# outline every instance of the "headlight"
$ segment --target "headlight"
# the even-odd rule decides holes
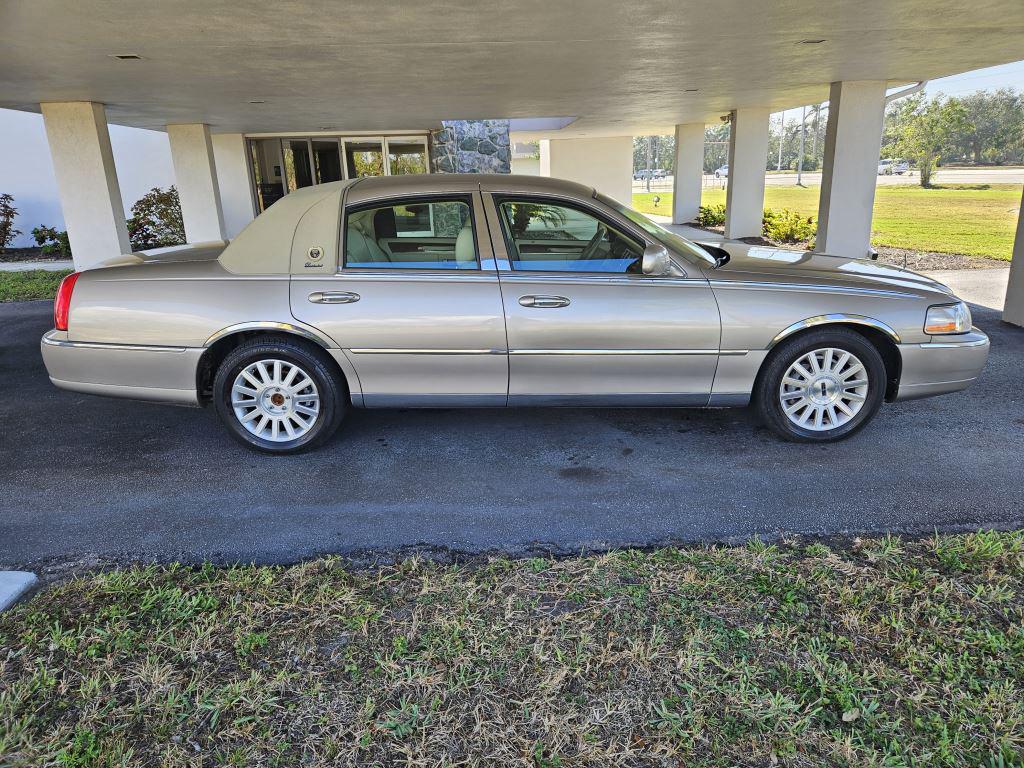
[[[968,332],[972,326],[972,317],[969,309],[963,301],[955,304],[932,306],[928,308],[924,328],[925,333],[931,335],[958,334]]]

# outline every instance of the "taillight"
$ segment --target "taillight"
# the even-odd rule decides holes
[[[73,272],[65,277],[61,282],[57,291],[54,306],[54,326],[56,330],[68,331],[69,308],[75,284],[81,273],[77,272]]]

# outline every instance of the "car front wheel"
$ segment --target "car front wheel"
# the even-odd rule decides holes
[[[775,433],[788,440],[803,442],[830,442],[851,436],[869,422],[878,411],[884,398],[886,383],[885,364],[877,349],[863,336],[846,328],[813,330],[782,343],[772,353],[758,382],[755,403],[762,419]]]
[[[298,341],[275,337],[248,341],[230,352],[218,368],[214,382],[214,399],[216,411],[232,436],[251,448],[267,453],[282,454],[299,452],[321,444],[335,432],[345,411],[345,391],[326,356]]]

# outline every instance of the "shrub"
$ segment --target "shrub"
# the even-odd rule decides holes
[[[14,197],[8,193],[0,194],[0,252],[4,251],[22,231],[14,229],[14,221],[18,211],[13,205]]]
[[[40,226],[32,229],[32,234],[36,242],[41,248],[42,254],[50,256],[59,256],[65,258],[71,258],[72,254],[67,231],[59,231],[52,227]]]
[[[132,215],[127,222],[130,242],[133,249],[138,250],[178,245],[185,243],[186,239],[178,193],[173,185],[168,189],[154,188],[132,205]]]
[[[724,203],[710,206],[700,206],[696,222],[697,225],[704,227],[722,226],[725,222],[725,215],[726,209]]]
[[[805,243],[812,240],[816,234],[816,223],[813,217],[806,217],[788,209],[777,211],[769,209],[764,209],[762,233],[765,238],[774,242],[787,243]]]

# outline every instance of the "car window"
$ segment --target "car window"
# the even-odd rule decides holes
[[[471,207],[468,199],[425,199],[417,198],[348,211],[345,220],[345,268],[411,269],[479,269]]]
[[[508,246],[511,266],[514,270],[533,271],[618,273],[641,273],[643,246],[617,229],[587,212],[572,206],[537,200],[505,198],[498,203]]]

